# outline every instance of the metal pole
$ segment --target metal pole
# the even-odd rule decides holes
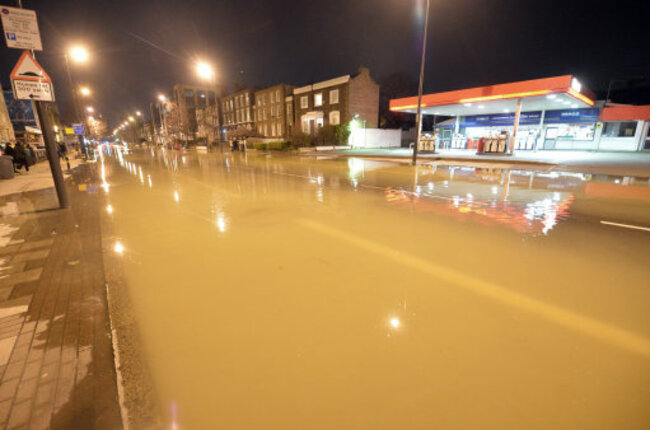
[[[511,138],[510,146],[509,151],[512,155],[514,153],[514,149],[516,142],[516,138],[519,124],[522,105],[522,100],[520,97],[517,102],[517,104],[514,122],[513,127],[513,134]]]
[[[36,101],[35,103],[38,116],[39,116],[41,128],[46,149],[47,156],[51,171],[57,195],[59,202],[60,208],[65,208],[69,207],[69,201],[60,164],[51,122],[44,102]]]
[[[425,66],[426,48],[429,16],[430,4],[430,0],[427,0],[426,5],[426,9],[422,49],[420,72],[419,82],[418,99],[416,122],[416,140],[413,151],[412,163],[415,167],[417,160],[417,156],[419,141],[420,143],[422,124],[422,101],[423,83]]]

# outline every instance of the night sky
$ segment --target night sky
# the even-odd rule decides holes
[[[374,78],[380,82],[397,73],[407,74],[416,82],[418,72],[421,30],[421,0],[227,0],[130,0],[24,0],[23,6],[37,11],[45,51],[36,55],[54,80],[57,99],[64,114],[69,107],[69,91],[64,73],[62,53],[72,42],[80,42],[91,50],[92,62],[74,68],[76,79],[94,89],[93,105],[111,120],[118,121],[130,110],[148,111],[148,104],[160,91],[169,94],[174,82],[199,83],[191,66],[193,58],[204,58],[218,67],[218,80],[229,85],[234,82],[261,87],[283,82],[298,85],[356,72],[360,65],[368,65]],[[650,76],[650,1],[516,0],[431,0],[431,15],[425,90],[430,92],[574,73],[590,88],[596,91],[605,89],[610,78],[626,79],[641,75]],[[2,42],[0,70],[3,88],[9,88],[8,76],[19,54],[18,50],[9,50]],[[1,5],[14,5],[12,1],[0,0]]]

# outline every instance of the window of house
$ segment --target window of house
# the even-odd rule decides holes
[[[282,123],[278,122],[276,125],[277,136],[281,136],[282,134]]]
[[[323,95],[322,93],[318,93],[314,95],[314,106],[322,106],[323,102]]]
[[[261,125],[259,125],[258,128],[258,134],[262,135],[263,133],[263,129]]]
[[[604,126],[603,136],[610,137],[633,137],[635,134],[637,125],[637,121],[626,121],[624,122],[606,122]]]
[[[250,97],[247,95],[244,97],[246,106],[250,106]]]
[[[250,110],[247,110],[246,113],[246,121],[250,122],[251,121]]]
[[[281,98],[280,91],[278,88],[276,91],[276,100],[277,102],[281,102],[282,101]]]
[[[322,128],[324,124],[324,122],[323,118],[318,118],[316,121],[317,126],[318,128]]]
[[[268,124],[264,124],[264,136],[268,136]]]
[[[308,97],[306,96],[302,96],[300,100],[301,100],[301,108],[303,109],[307,109],[308,107]]]
[[[271,133],[274,138],[276,135],[276,127],[275,123],[272,123],[271,126]]]
[[[340,112],[338,111],[333,111],[329,113],[329,121],[330,125],[339,125],[340,123]]]
[[[331,104],[335,104],[339,103],[339,90],[337,89],[333,90],[330,90],[329,95],[329,103]]]

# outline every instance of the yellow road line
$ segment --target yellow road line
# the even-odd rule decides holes
[[[640,355],[646,358],[650,358],[650,340],[642,336],[617,327],[532,298],[497,285],[443,266],[437,265],[421,258],[401,252],[395,249],[339,230],[310,219],[297,219],[298,224],[309,229],[340,240],[361,249],[384,257],[402,265],[447,282],[452,283],[468,291],[521,311],[524,311],[571,330]]]

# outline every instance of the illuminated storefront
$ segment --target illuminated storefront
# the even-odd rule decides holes
[[[555,150],[609,150],[632,151],[649,149],[650,108],[642,106],[625,107],[611,106],[603,108],[601,103],[595,101],[595,96],[572,75],[424,95],[422,99],[422,114],[450,118],[436,123],[434,134],[437,150],[468,150],[481,153],[507,153],[515,151]],[[417,97],[390,100],[391,111],[415,113],[417,109]],[[424,139],[431,143],[432,136],[425,133]],[[421,145],[419,149],[430,149],[430,144]]]

